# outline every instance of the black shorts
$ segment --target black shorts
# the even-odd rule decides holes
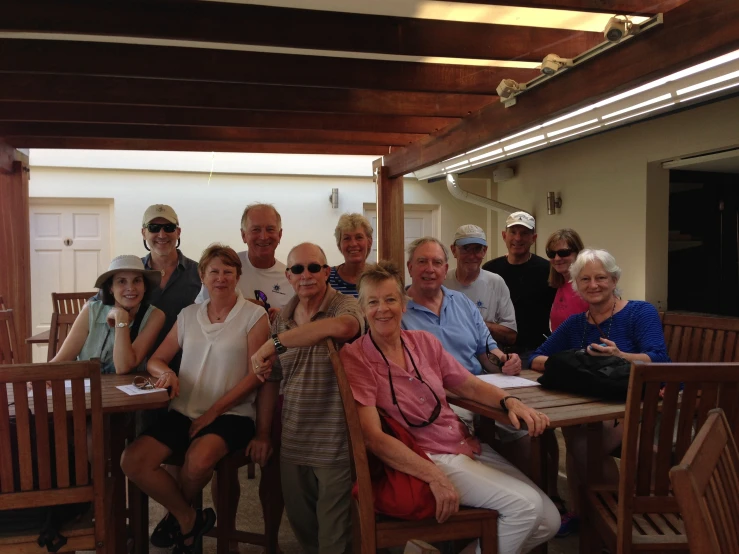
[[[246,447],[255,435],[255,423],[250,417],[227,414],[219,416],[210,424],[199,431],[196,436],[190,439],[189,432],[192,420],[188,417],[175,410],[170,410],[165,416],[160,418],[142,434],[150,436],[171,449],[174,457],[183,457],[193,439],[209,434],[214,434],[220,437],[225,441],[229,453]]]

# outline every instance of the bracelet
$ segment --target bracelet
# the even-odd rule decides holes
[[[520,401],[522,400],[518,397],[514,396],[507,396],[500,400],[500,405],[502,409],[504,412],[508,412],[510,410],[507,408],[506,401],[509,399],[515,399]]]
[[[164,372],[158,377],[160,378],[167,374],[171,373],[176,375],[175,371],[169,370]]]

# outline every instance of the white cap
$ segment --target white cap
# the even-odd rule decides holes
[[[513,213],[509,215],[506,221],[506,229],[516,225],[521,225],[531,230],[535,229],[535,220],[533,216],[526,212],[522,211],[518,211]]]
[[[459,227],[456,231],[454,238],[454,244],[460,246],[471,244],[480,244],[487,247],[486,235],[481,227],[471,224],[467,224]]]
[[[179,226],[177,214],[171,206],[162,204],[156,204],[148,207],[145,212],[143,218],[142,227],[148,225],[153,219],[162,218]]]

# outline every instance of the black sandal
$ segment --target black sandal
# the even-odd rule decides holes
[[[177,539],[177,545],[171,554],[190,554],[193,550],[197,541],[207,533],[214,527],[216,520],[216,512],[211,508],[207,508],[202,510],[197,510],[195,522],[190,532],[184,535],[179,533]],[[189,545],[184,542],[191,539],[193,540]]]
[[[177,535],[179,528],[176,518],[168,512],[157,525],[151,535],[150,541],[153,546],[160,548],[171,548],[175,543],[175,538]]]

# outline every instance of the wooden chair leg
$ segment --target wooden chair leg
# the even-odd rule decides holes
[[[202,509],[203,505],[203,494],[201,490],[196,496],[193,502],[193,506],[196,510],[198,509]],[[203,539],[202,537],[194,544],[194,554],[202,554],[203,550]]]
[[[217,550],[217,554],[228,554],[229,550],[229,544],[235,525],[236,510],[237,506],[233,505],[233,492],[230,490],[234,483],[238,483],[238,469],[233,467],[229,463],[228,458],[224,458],[218,465],[216,470],[218,474],[217,484],[218,496],[216,510],[218,517]]]
[[[278,536],[284,508],[284,502],[282,494],[280,468],[279,464],[278,451],[272,457],[268,464],[261,468],[261,474],[259,486],[259,495],[264,521],[265,545],[265,554],[277,554],[278,550]]]

